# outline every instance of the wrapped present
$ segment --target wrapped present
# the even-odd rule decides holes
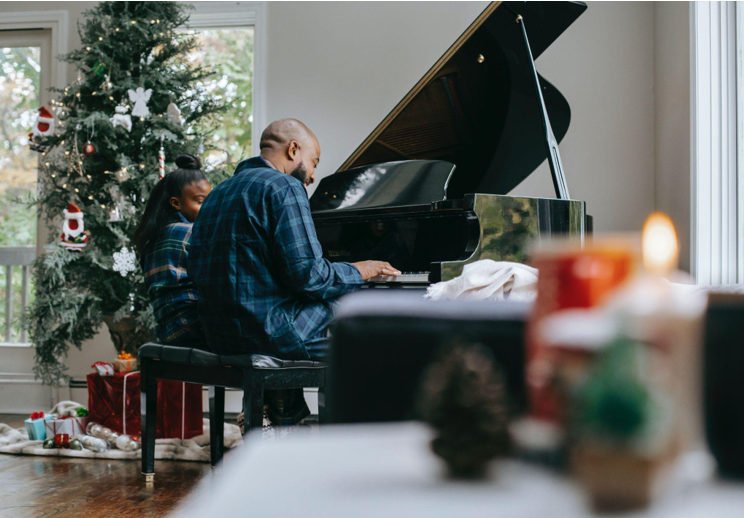
[[[97,373],[102,376],[110,376],[114,374],[114,370],[113,366],[109,363],[105,362],[96,362],[90,367],[96,369]]]
[[[67,434],[69,437],[82,436],[86,434],[86,427],[88,422],[88,418],[82,417],[63,416],[46,422],[46,437],[55,437],[60,434]]]
[[[140,381],[139,372],[122,373],[118,372],[111,376],[101,376],[95,372],[87,375],[89,419],[118,433],[139,436],[141,432],[140,401]],[[156,429],[156,438],[175,438],[188,439],[203,434],[202,407],[202,389],[200,385],[158,379],[158,407]]]
[[[38,440],[43,441],[47,438],[46,429],[46,421],[54,419],[54,415],[45,415],[44,412],[33,412],[28,419],[24,421],[25,426],[30,440]]]
[[[121,372],[125,373],[132,372],[137,370],[137,359],[133,356],[126,352],[122,352],[118,357],[113,363],[114,370],[117,372]]]

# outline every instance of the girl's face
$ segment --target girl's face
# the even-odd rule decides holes
[[[181,198],[174,197],[170,198],[171,205],[177,210],[190,222],[194,222],[205,198],[211,191],[211,186],[207,180],[202,180],[185,185],[182,189]]]

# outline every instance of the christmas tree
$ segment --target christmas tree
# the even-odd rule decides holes
[[[188,19],[188,5],[166,2],[104,2],[85,13],[85,21],[78,26],[83,46],[62,58],[77,67],[78,79],[57,93],[49,111],[55,117],[53,134],[35,133],[31,144],[43,154],[40,161],[38,205],[50,228],[50,242],[35,264],[36,296],[25,321],[36,349],[36,376],[47,384],[58,384],[66,381],[63,359],[71,345],[81,348],[82,342],[94,336],[106,316],[113,323],[132,322],[141,341],[149,338],[154,322],[140,267],[134,260],[130,238],[141,217],[149,193],[164,171],[172,170],[175,157],[183,153],[202,154],[224,105],[221,97],[210,94],[207,79],[212,71],[194,65],[187,59],[197,44],[193,36],[179,30]],[[214,185],[225,176],[222,170],[216,168],[206,171]],[[60,217],[65,214],[64,232]]]

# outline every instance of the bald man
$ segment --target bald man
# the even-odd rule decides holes
[[[320,160],[320,146],[313,132],[297,119],[284,119],[270,123],[261,136],[259,156],[243,161],[237,166],[234,176],[217,186],[204,201],[192,230],[188,262],[188,274],[198,287],[198,310],[211,351],[221,354],[261,353],[285,359],[327,360],[327,328],[333,318],[332,303],[343,294],[356,290],[369,278],[379,275],[399,275],[399,271],[388,263],[374,260],[355,263],[332,263],[323,257],[311,216],[306,187],[314,182],[316,168]],[[301,394],[293,398],[267,398],[270,419],[276,424],[293,424],[309,413]]]

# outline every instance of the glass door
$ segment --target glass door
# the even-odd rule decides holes
[[[51,63],[51,35],[49,30],[26,30],[22,31],[0,31],[0,345],[28,345],[28,337],[21,329],[18,321],[23,309],[33,296],[33,279],[29,266],[36,256],[37,246],[41,241],[39,220],[36,208],[31,205],[37,193],[38,163],[40,155],[29,147],[29,136],[37,119],[39,107],[48,106]]]

